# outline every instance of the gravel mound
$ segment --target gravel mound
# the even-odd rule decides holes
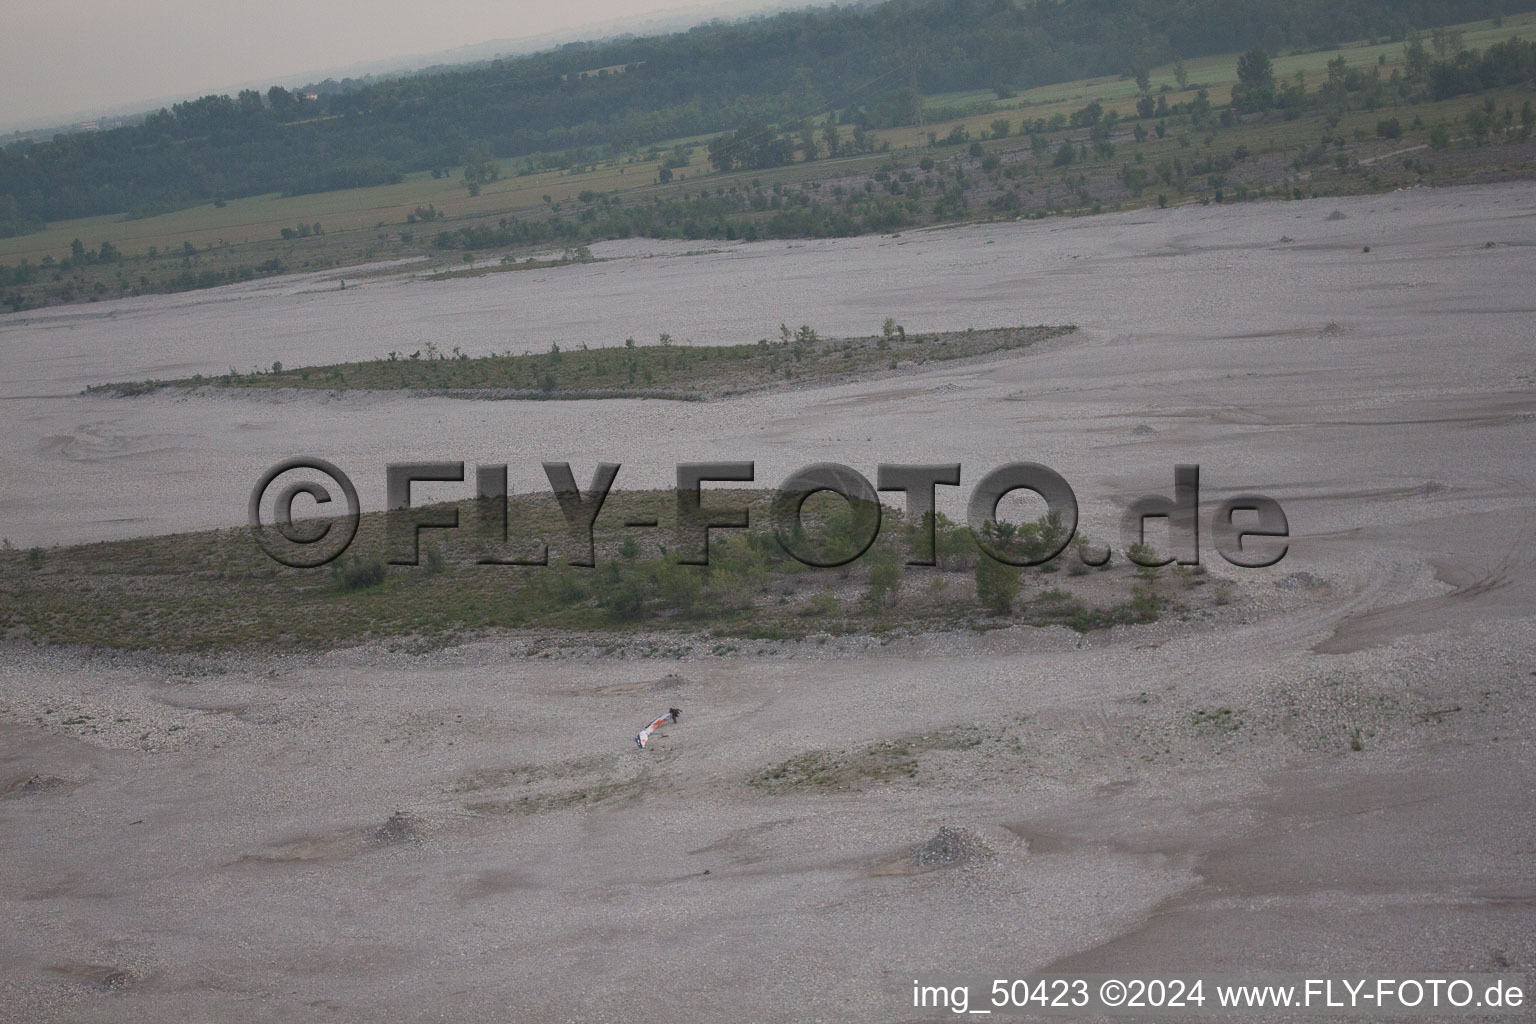
[[[1282,589],[1296,589],[1300,588],[1311,589],[1327,586],[1327,581],[1305,570],[1294,572],[1274,583],[1276,587]]]
[[[976,834],[964,829],[942,826],[934,836],[916,849],[913,858],[916,865],[922,869],[938,868],[969,864],[992,859],[995,855],[994,851]]]
[[[377,846],[397,845],[409,842],[422,842],[426,836],[426,825],[420,818],[405,812],[395,812],[382,825],[372,831],[368,838],[370,843]]]

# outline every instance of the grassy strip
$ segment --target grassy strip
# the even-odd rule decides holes
[[[434,281],[484,277],[490,274],[555,268],[601,261],[593,257],[587,247],[583,246],[576,251],[568,250],[561,258],[542,260],[530,256],[520,262],[510,255],[503,258],[498,264],[487,266],[478,266],[455,270],[447,270],[429,275],[426,279]]]
[[[596,523],[596,568],[569,567],[562,550],[574,550],[552,495],[516,496],[509,501],[512,542],[493,549],[503,559],[551,544],[547,568],[477,564],[493,547],[479,538],[477,502],[462,502],[458,531],[424,531],[420,566],[387,565],[384,513],[365,514],[349,554],[323,569],[288,569],[265,556],[244,528],[58,548],[0,551],[0,638],[164,651],[218,651],[257,645],[328,649],[390,639],[428,648],[508,630],[557,630],[591,635],[621,657],[624,641],[663,630],[714,643],[714,654],[731,653],[747,640],[796,640],[812,635],[883,635],[894,631],[990,628],[1002,624],[1065,625],[1081,631],[1152,619],[1174,604],[1226,602],[1225,584],[1207,586],[1205,575],[1158,574],[1124,565],[1089,571],[1069,547],[1063,556],[1036,570],[1002,569],[979,553],[967,530],[940,520],[936,568],[905,566],[914,534],[890,509],[879,539],[861,558],[839,569],[810,569],[785,555],[766,525],[766,491],[710,491],[709,505],[748,504],[754,529],[714,531],[708,567],[677,565],[672,546],[676,496],[670,491],[612,493]],[[858,550],[847,504],[824,492],[806,502],[807,533],[826,551]],[[620,524],[645,517],[659,519],[658,530],[627,530]]]
[[[122,397],[148,393],[164,388],[220,387],[245,389],[414,390],[508,399],[648,397],[678,399],[714,398],[786,383],[830,383],[908,365],[981,356],[1021,349],[1076,330],[1075,326],[1035,326],[910,335],[889,319],[880,335],[848,339],[822,339],[808,325],[793,333],[785,325],[778,340],[731,346],[676,346],[663,334],[658,345],[638,346],[630,339],[623,348],[563,350],[556,344],[543,354],[468,356],[456,350],[444,355],[430,345],[424,359],[421,352],[370,361],[288,369],[276,362],[270,371],[162,381],[127,382],[89,386],[85,391]]]

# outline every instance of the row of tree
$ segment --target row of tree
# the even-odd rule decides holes
[[[1399,97],[1416,93],[1435,100],[1536,80],[1536,43],[1515,38],[1491,45],[1484,51],[1460,49],[1444,53],[1443,59],[1430,58],[1420,35],[1411,32],[1404,49],[1406,74],[1396,75]],[[1237,67],[1239,81],[1232,91],[1232,106],[1241,114],[1279,107],[1300,107],[1308,101],[1305,85],[1300,75],[1292,82],[1277,82],[1269,55],[1263,46],[1255,46],[1240,56]],[[1342,55],[1327,63],[1327,76],[1317,97],[1322,103],[1346,105],[1349,94],[1382,85],[1380,72],[1349,67]],[[1445,51],[1445,34],[1437,33],[1437,51]]]
[[[1463,21],[1536,7],[1536,0],[1073,0],[889,0],[884,4],[798,11],[738,24],[712,24],[679,34],[582,44],[463,70],[409,76],[321,94],[315,99],[277,87],[180,103],[131,127],[17,143],[0,150],[0,233],[30,230],[49,220],[162,208],[274,191],[298,193],[388,182],[403,173],[592,146],[611,155],[666,139],[759,125],[800,125],[834,110],[842,123],[868,129],[916,120],[922,94],[993,87],[1002,95],[1014,89],[1102,74],[1131,73],[1184,56],[1229,52],[1259,40],[1267,49],[1320,46],[1363,37],[1406,38],[1410,28]],[[735,139],[719,156],[734,166],[759,166],[783,156],[784,131]],[[1507,69],[1477,65],[1445,72],[1445,88],[1501,77]],[[842,140],[800,138],[791,143],[805,153],[834,151]],[[587,75],[586,69],[623,66],[623,74]]]

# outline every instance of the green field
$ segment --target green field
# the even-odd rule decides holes
[[[55,223],[40,233],[0,239],[0,264],[63,262],[78,237],[90,251],[109,241],[123,256],[117,263],[49,268],[10,294],[21,307],[204,286],[229,280],[417,256],[437,270],[460,263],[464,243],[438,241],[439,232],[511,222],[542,223],[561,217],[571,237],[504,251],[539,252],[594,240],[580,235],[580,224],[606,204],[631,209],[662,200],[684,210],[668,229],[678,237],[731,237],[719,215],[699,211],[701,197],[772,195],[772,207],[756,207],[731,221],[732,230],[767,228],[775,212],[802,203],[836,204],[878,199],[906,209],[894,223],[914,228],[941,221],[999,219],[1200,201],[1361,193],[1418,184],[1446,184],[1530,176],[1534,160],[1518,120],[1530,88],[1514,87],[1449,100],[1330,111],[1313,107],[1289,122],[1276,117],[1194,125],[1182,117],[1164,119],[1165,137],[1130,138],[1131,121],[1122,121],[1109,153],[1087,151],[1087,130],[1047,130],[1048,153],[1031,152],[1019,127],[1068,115],[1095,100],[1123,118],[1133,117],[1138,85],[1128,76],[1090,79],[1031,89],[1002,101],[986,90],[926,96],[928,109],[984,107],[986,111],[955,120],[870,132],[877,151],[761,170],[717,173],[709,167],[701,138],[674,140],[655,147],[693,146],[691,163],[666,184],[657,182],[658,161],[640,150],[581,168],[519,176],[520,159],[498,161],[500,176],[471,193],[457,170],[439,177],[417,172],[398,184],[297,196],[264,195],[133,219],[102,217]],[[1286,82],[1300,71],[1313,91],[1325,80],[1327,62],[1341,56],[1355,69],[1388,75],[1402,66],[1403,44],[1363,42],[1332,50],[1287,54],[1273,59],[1276,78]],[[1187,61],[1188,89],[1178,90],[1171,65],[1151,70],[1151,92],[1171,105],[1190,102],[1202,87],[1219,108],[1236,80],[1236,54]],[[1480,47],[1536,30],[1536,13],[1461,26],[1464,46]],[[1237,168],[1158,178],[1158,167],[1199,165],[1243,152]],[[1084,158],[1062,169],[1050,157],[1063,138],[1083,146]],[[1492,138],[1470,138],[1465,118],[1487,108],[1495,129]],[[979,154],[942,142],[958,127],[980,142]],[[1436,125],[1447,127],[1452,146],[1427,153]],[[318,224],[324,233],[284,239],[282,232]],[[992,121],[1009,120],[1009,139],[990,138]],[[1400,125],[1395,137],[1378,137],[1378,125],[1392,118]],[[933,200],[955,188],[963,198],[942,209]],[[891,230],[888,220],[874,220],[854,230]],[[1418,154],[1406,163],[1380,159],[1398,152]],[[415,215],[429,205],[438,216],[426,223]],[[900,178],[905,188],[895,192],[883,175]],[[986,156],[997,156],[1001,166],[985,167]]]

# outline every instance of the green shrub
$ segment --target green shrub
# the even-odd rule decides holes
[[[427,576],[435,576],[446,570],[447,563],[440,549],[435,545],[428,545],[425,551],[424,569]]]
[[[621,568],[617,563],[610,563],[599,591],[598,603],[611,617],[619,621],[636,621],[646,617],[648,602],[655,592],[654,582],[644,567],[629,564]]]
[[[1154,564],[1162,559],[1152,545],[1143,541],[1130,546],[1127,553],[1131,561],[1137,565],[1137,572],[1144,579],[1150,581],[1156,579],[1159,574],[1160,566]]]
[[[883,611],[895,598],[902,584],[902,567],[896,555],[888,546],[880,545],[871,550],[865,559],[870,566],[868,584],[864,597],[867,603],[874,609]]]
[[[812,597],[800,611],[800,615],[807,617],[824,618],[838,615],[841,610],[840,603],[832,592],[828,590]]]
[[[377,556],[365,557],[354,553],[346,563],[339,561],[332,563],[332,576],[343,590],[354,591],[374,587],[382,584],[386,576],[386,566],[383,560]]]
[[[659,597],[664,605],[682,615],[692,614],[703,593],[703,569],[697,566],[679,565],[664,563],[657,571]]]
[[[1012,613],[1014,605],[1022,587],[1022,574],[1018,567],[1007,565],[983,553],[977,558],[975,574],[978,599],[982,606],[995,615],[1007,615]]]

